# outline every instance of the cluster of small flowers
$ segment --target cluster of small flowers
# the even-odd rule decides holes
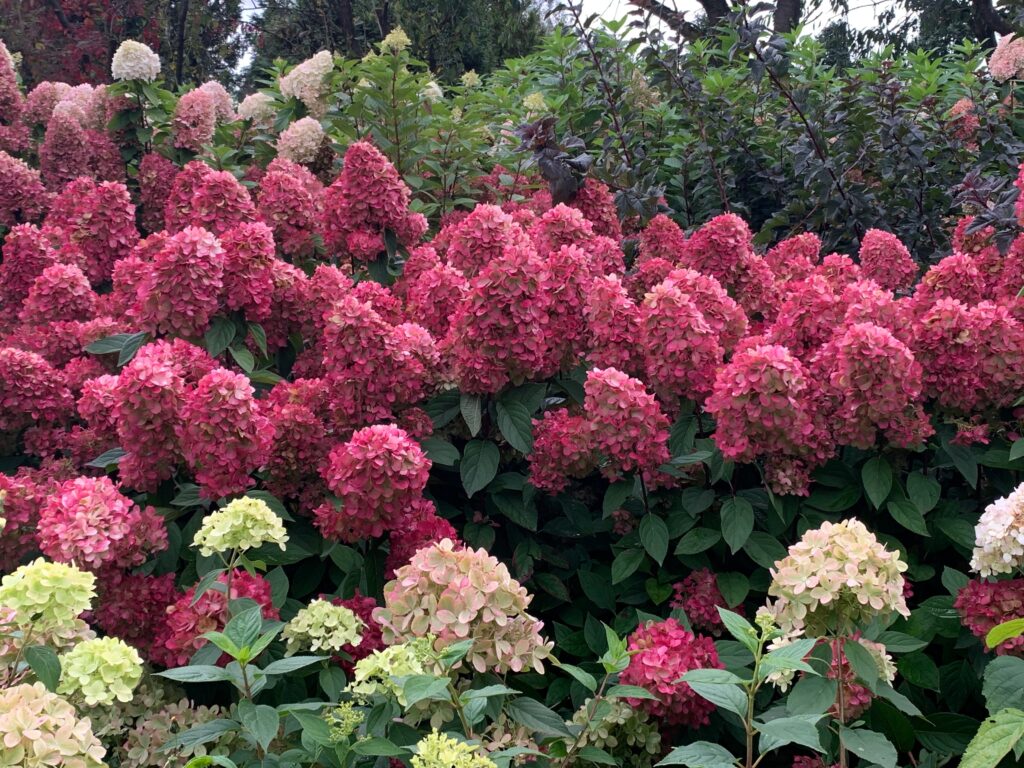
[[[683,610],[692,628],[705,631],[717,636],[721,633],[723,623],[718,609],[728,607],[719,589],[716,575],[711,570],[704,568],[692,572],[683,581],[673,585],[674,593],[671,603],[672,607]]]
[[[991,55],[988,62],[988,67],[992,76],[996,81],[1001,82],[1020,77],[1024,72],[1024,38],[1011,34],[1007,34],[1000,37],[995,50]]]
[[[318,117],[322,116],[327,106],[325,98],[329,87],[328,78],[334,66],[333,57],[329,51],[321,51],[310,58],[298,64],[287,73],[279,78],[278,86],[281,94],[287,98],[295,98],[302,102],[312,115]]]
[[[696,669],[723,669],[712,639],[687,632],[674,618],[639,626],[629,637],[628,648],[632,654],[628,666],[620,675],[620,683],[643,687],[656,696],[656,699],[626,699],[632,707],[642,707],[653,717],[669,725],[684,725],[694,729],[708,724],[714,704],[695,693],[689,685],[679,680],[686,672]]]
[[[973,634],[984,642],[989,632],[998,625],[1024,616],[1024,578],[1016,578],[997,581],[970,580],[958,593],[954,605],[961,617],[962,622]],[[1024,656],[1024,635],[1019,635],[1000,642],[994,649],[997,655]]]
[[[282,631],[282,636],[287,642],[287,653],[291,655],[301,649],[309,650],[315,653],[323,651],[338,653],[348,647],[355,647],[361,644],[361,635],[362,623],[353,611],[343,605],[335,604],[322,599],[316,599],[303,608],[287,623]]]
[[[435,729],[416,744],[416,753],[411,760],[412,768],[498,768],[494,762],[479,752],[479,746],[459,741],[449,735],[440,733]]]
[[[629,760],[629,765],[638,768],[651,768],[662,751],[662,739],[657,723],[651,720],[645,710],[637,708],[621,700],[613,700],[599,710],[593,699],[586,699],[573,716],[572,722],[585,728],[580,735],[580,746],[592,745],[621,761]]]
[[[1000,574],[1011,573],[1024,564],[1024,483],[1007,496],[994,501],[986,507],[975,528],[975,545],[971,561],[971,568],[983,577]]]
[[[384,641],[389,644],[431,635],[435,638],[438,651],[453,642],[473,638],[473,646],[466,656],[466,662],[479,672],[517,672],[532,668],[540,672],[553,644],[545,641],[540,633],[544,624],[525,612],[532,598],[522,586],[511,577],[506,566],[482,549],[457,548],[451,540],[446,539],[419,550],[408,564],[398,569],[384,591],[385,605],[374,611],[373,617],[381,625]]]
[[[288,536],[281,520],[263,499],[240,498],[232,501],[222,508],[206,516],[194,537],[193,544],[203,556],[234,551],[244,551],[272,543],[285,550]]]

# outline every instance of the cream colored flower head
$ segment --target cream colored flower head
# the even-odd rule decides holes
[[[29,622],[37,629],[46,630],[73,624],[78,616],[90,608],[92,599],[95,595],[95,576],[70,565],[50,562],[39,558],[31,563],[20,567],[0,580],[0,607],[12,609],[20,621]]]
[[[152,82],[159,76],[161,69],[161,63],[158,55],[145,44],[131,40],[125,40],[120,45],[112,57],[111,66],[111,72],[113,79],[118,81],[137,80],[148,82]]]
[[[462,85],[468,88],[475,88],[481,84],[481,79],[475,70],[467,70],[461,77]]]
[[[349,608],[318,598],[301,610],[295,616],[283,629],[282,636],[287,642],[287,655],[291,655],[301,649],[316,652],[339,652],[347,645],[355,646],[360,644],[362,638],[361,632],[364,627],[363,623]]]
[[[548,106],[543,95],[539,92],[533,92],[525,97],[523,103],[524,107],[530,112],[543,112],[548,110]]]
[[[237,550],[242,551],[255,548],[267,543],[276,544],[284,551],[288,536],[281,520],[263,500],[244,497],[235,500],[205,518],[192,543],[205,556]]]
[[[412,757],[411,764],[414,768],[498,768],[494,762],[479,752],[480,746],[459,741],[434,729],[430,734],[419,741],[416,746],[417,754]]]
[[[975,545],[970,567],[982,577],[1005,573],[1010,573],[1024,565],[1024,483],[1006,497],[998,499],[987,506],[975,527]]]
[[[401,27],[399,26],[391,30],[379,45],[380,51],[383,53],[388,52],[396,54],[408,48],[411,44],[411,40]]]
[[[301,164],[311,162],[316,158],[325,134],[319,122],[311,117],[304,117],[289,125],[279,136],[276,143],[276,148],[279,156],[290,161]]]
[[[903,596],[904,580],[902,574],[908,567],[896,553],[888,551],[860,521],[852,519],[835,524],[827,522],[817,529],[807,531],[799,542],[790,547],[788,556],[778,562],[772,572],[773,579],[768,595],[777,598],[774,608],[775,619],[783,633],[802,628],[810,636],[822,636],[840,631],[845,632],[875,617],[894,613],[909,617],[909,611]]]
[[[255,125],[265,127],[272,125],[276,117],[276,111],[272,97],[266,93],[257,92],[246,96],[238,106],[238,115],[242,119],[251,121]]]
[[[0,692],[0,766],[7,768],[46,768],[60,766],[64,768],[105,768],[105,750],[93,732],[89,718],[79,718],[73,706],[60,696],[46,690],[42,683],[18,685]]]
[[[444,100],[444,93],[442,87],[436,81],[431,80],[420,90],[420,98],[430,103],[438,103]]]
[[[392,694],[404,707],[407,703],[402,693],[402,688],[392,679],[430,673],[435,665],[437,657],[433,649],[434,637],[424,637],[389,646],[370,655],[356,662],[353,675],[353,680],[348,687],[348,691],[358,696],[370,696],[377,693]]]
[[[326,98],[329,88],[328,78],[334,67],[333,55],[328,51],[324,50],[297,65],[285,75],[279,78],[279,88],[282,96],[296,98],[304,104],[311,114],[320,117],[327,110]]]
[[[137,651],[118,638],[105,637],[84,641],[60,656],[61,674],[58,693],[79,697],[89,706],[111,704],[115,701],[127,702],[132,700],[134,690],[142,677],[142,660]]]

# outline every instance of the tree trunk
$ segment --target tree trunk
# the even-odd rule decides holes
[[[178,86],[182,85],[184,74],[184,63],[185,37],[190,4],[190,0],[181,0],[177,21],[176,42],[175,85]]]
[[[660,19],[672,30],[685,39],[690,40],[697,39],[700,35],[699,29],[692,23],[687,21],[685,13],[676,10],[656,0],[629,0],[629,4]]]
[[[335,23],[342,33],[344,40],[346,54],[352,58],[359,58],[360,52],[356,47],[354,18],[351,0],[332,0],[331,6]]]
[[[992,0],[971,0],[973,15],[973,24],[975,31],[975,35],[979,42],[989,45],[995,45],[995,34],[1005,35],[1011,33],[1013,30],[1009,23],[1001,16],[994,6]]]
[[[799,24],[802,14],[802,0],[777,0],[776,8],[773,20],[773,28],[776,33],[786,33],[794,31]]]

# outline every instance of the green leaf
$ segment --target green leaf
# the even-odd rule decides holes
[[[459,461],[460,455],[458,449],[448,441],[437,437],[429,437],[421,440],[421,445],[425,453],[432,463],[442,466],[446,466],[453,467]]]
[[[743,548],[744,552],[757,564],[764,568],[773,568],[777,562],[786,556],[787,552],[785,547],[774,537],[764,531],[753,531]]]
[[[847,639],[843,644],[843,653],[860,682],[873,692],[876,688],[879,678],[878,665],[873,655],[861,643],[854,639]]]
[[[528,697],[520,697],[507,703],[505,708],[508,715],[511,719],[545,738],[571,737],[572,735],[562,718],[556,713],[536,700]]]
[[[1024,633],[1024,618],[1019,618],[1001,623],[988,632],[985,638],[985,643],[988,648],[993,649],[1005,641],[1019,637]]]
[[[480,431],[482,424],[482,405],[480,396],[465,393],[461,393],[460,396],[459,408],[463,418],[470,432],[471,436],[475,437]]]
[[[200,636],[209,641],[222,651],[237,659],[241,654],[241,649],[232,639],[222,632],[216,631],[209,631]]]
[[[1024,439],[1020,439],[1013,442],[1009,452],[1009,460],[1014,461],[1024,456]]]
[[[140,332],[131,335],[125,340],[118,357],[117,365],[121,367],[128,364],[148,338],[148,334],[144,332]]]
[[[726,709],[738,715],[742,718],[746,716],[747,699],[743,690],[735,684],[725,684],[692,682],[687,679],[687,683],[697,694],[721,708]]]
[[[86,464],[87,467],[92,467],[104,470],[111,466],[119,464],[120,460],[126,455],[126,451],[118,447],[108,450],[99,456]]]
[[[734,496],[724,502],[721,508],[721,522],[723,538],[730,547],[730,551],[734,554],[744,546],[753,530],[754,522],[753,508],[749,501],[741,497]]]
[[[906,483],[908,495],[921,513],[925,514],[934,508],[938,502],[941,495],[941,487],[935,479],[928,475],[915,472],[908,475]]]
[[[500,684],[493,684],[477,689],[471,689],[466,691],[460,695],[460,700],[466,702],[478,699],[485,699],[499,696],[512,695],[519,695],[519,691]]]
[[[634,573],[643,561],[645,557],[644,551],[640,549],[627,549],[618,553],[612,563],[611,570],[611,574],[612,584],[617,584],[623,581]]]
[[[886,646],[886,650],[893,653],[904,653],[916,651],[927,646],[928,642],[901,632],[893,631],[886,631],[881,633],[877,639],[878,642]]]
[[[762,676],[766,677],[774,672],[799,671],[815,673],[815,669],[803,660],[818,642],[816,638],[802,638],[769,653],[763,658],[759,670]]]
[[[639,534],[642,545],[647,552],[660,566],[662,564],[667,553],[669,540],[669,532],[665,521],[653,514],[647,514],[641,521],[639,528]]]
[[[255,705],[248,699],[244,699],[237,704],[237,717],[244,729],[250,732],[257,743],[265,751],[278,733],[280,725],[280,718],[276,709],[267,705]]]
[[[613,512],[621,508],[624,502],[631,496],[634,485],[634,480],[628,480],[610,484],[605,492],[602,504],[602,512],[605,517],[609,516]]]
[[[249,334],[255,342],[262,355],[266,357],[268,352],[266,332],[261,324],[253,322],[247,322],[247,327]]]
[[[204,337],[206,349],[211,356],[216,358],[226,350],[234,339],[236,334],[236,326],[233,320],[218,315],[213,320]]]
[[[500,460],[500,453],[498,447],[492,441],[472,440],[465,447],[463,456],[460,462],[460,474],[466,494],[470,497],[487,486],[496,476]]]
[[[949,712],[937,712],[916,718],[912,723],[918,740],[924,748],[932,752],[945,755],[960,755],[964,752],[979,729],[980,723],[971,717]]]
[[[717,609],[725,627],[729,634],[744,645],[749,650],[753,653],[757,649],[758,637],[757,630],[744,618],[740,615],[719,607]]]
[[[906,681],[916,686],[937,692],[939,688],[939,670],[932,658],[921,651],[903,655],[897,662],[898,671]]]
[[[755,729],[761,734],[758,743],[759,753],[764,753],[789,744],[797,744],[821,753],[825,751],[820,740],[820,734],[815,724],[824,716],[820,714],[811,714],[778,718],[764,723],[754,722]]]
[[[472,648],[475,641],[471,638],[449,644],[441,653],[439,660],[445,669],[450,669],[463,660]]]
[[[255,368],[255,359],[252,353],[245,347],[232,346],[227,349],[231,356],[243,371],[250,374]]]
[[[332,746],[334,741],[327,723],[320,714],[299,710],[294,710],[289,713],[298,721],[302,728],[302,735],[304,746],[307,739],[314,744],[322,746]]]
[[[865,491],[869,499],[876,508],[880,508],[892,489],[893,481],[893,472],[888,462],[883,456],[874,456],[864,463],[861,472],[862,480]]]
[[[405,756],[409,754],[409,750],[398,746],[389,740],[381,737],[370,737],[357,740],[352,746],[351,750],[354,754],[366,756],[371,756],[394,757]]]
[[[978,461],[972,449],[968,446],[963,446],[951,443],[948,441],[943,441],[943,449],[949,457],[953,464],[973,488],[977,488],[978,472]]]
[[[611,698],[632,698],[648,700],[658,700],[657,697],[646,689],[639,686],[619,684],[610,687],[606,692],[606,697]]]
[[[657,766],[683,765],[689,768],[735,768],[736,761],[732,754],[720,745],[704,741],[698,741],[685,746],[675,747]]]
[[[211,588],[220,576],[226,572],[225,569],[214,569],[205,574],[195,586],[192,600],[190,605],[195,605],[205,592]]]
[[[915,533],[926,537],[930,536],[925,519],[915,504],[909,500],[897,498],[889,501],[886,508],[895,521],[905,528]]]
[[[533,447],[532,422],[530,412],[523,403],[514,401],[505,402],[500,400],[495,406],[497,424],[502,435],[511,446],[523,454],[529,454]]]
[[[410,675],[403,680],[402,687],[403,695],[410,707],[421,701],[450,701],[451,697],[448,687],[449,683],[448,678],[422,674],[420,675]]]
[[[31,668],[37,679],[51,692],[55,692],[59,683],[61,674],[61,666],[56,652],[47,646],[33,645],[24,649],[25,659]]]
[[[93,342],[85,347],[85,351],[98,355],[120,352],[123,348],[125,343],[132,335],[127,333],[118,333],[100,340]]]
[[[994,712],[1008,708],[1024,709],[1024,659],[1010,656],[1000,656],[990,661],[985,669],[983,687],[982,691],[988,710]]]
[[[734,608],[742,603],[746,598],[749,593],[750,587],[749,580],[743,574],[734,572],[723,572],[716,575],[716,583],[728,607]]]
[[[594,692],[598,689],[598,684],[596,679],[593,675],[577,666],[556,661],[556,665],[570,675],[590,692]]]
[[[806,676],[799,679],[789,694],[786,701],[786,709],[792,715],[815,714],[824,714],[835,703],[837,690],[836,681],[821,677]]]
[[[725,669],[721,669],[702,668],[688,671],[679,679],[688,683],[694,682],[721,685],[741,685],[744,681],[739,676]]]
[[[685,534],[676,545],[675,552],[676,555],[693,555],[705,551],[713,546],[721,540],[721,534],[717,531],[707,528],[700,527],[692,529]]]
[[[976,735],[967,748],[959,764],[960,768],[995,768],[1010,751],[1016,749],[1024,735],[1024,711],[1013,708],[1001,710],[983,722]]]
[[[241,648],[252,644],[259,636],[262,625],[262,610],[258,605],[243,611],[229,620],[223,633]]]
[[[579,750],[578,754],[579,758],[587,762],[603,765],[617,766],[618,762],[613,757],[603,750],[592,745],[588,745]]]
[[[970,580],[967,575],[959,571],[948,566],[944,566],[941,578],[942,585],[946,588],[950,595],[956,597],[963,588],[966,587]]]
[[[231,681],[231,674],[224,668],[212,665],[193,665],[164,671],[157,674],[173,681],[187,683],[201,683],[225,681]]]
[[[169,739],[159,748],[159,752],[168,752],[178,749],[188,749],[217,740],[224,734],[239,729],[239,723],[230,719],[220,719],[199,724],[175,735]]]
[[[318,663],[328,658],[325,656],[293,656],[272,662],[262,671],[267,675],[279,675],[291,673]]]
[[[873,731],[861,729],[853,730],[841,726],[841,739],[847,749],[863,759],[870,762],[886,768],[896,768],[897,760],[897,753],[895,748],[889,740],[881,734]]]

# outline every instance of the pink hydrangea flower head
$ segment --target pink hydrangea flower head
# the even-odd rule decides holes
[[[171,192],[178,169],[172,161],[155,152],[151,152],[144,155],[140,161],[137,178],[139,186],[139,196],[142,206],[142,224],[144,229],[151,234],[164,228],[164,209]]]
[[[1024,70],[1024,39],[1012,34],[1001,36],[995,49],[988,60],[988,68],[993,78],[998,82],[1004,82],[1008,80],[1018,78]]]
[[[689,269],[676,269],[667,275],[665,282],[670,283],[691,297],[707,323],[718,336],[720,344],[724,350],[731,351],[747,333],[748,321],[742,307],[734,301],[716,279]]]
[[[426,485],[431,464],[419,446],[401,429],[393,425],[374,425],[356,431],[348,442],[337,446],[331,451],[321,471],[330,489],[340,499],[341,509],[336,509],[333,503],[327,502],[315,512],[317,527],[325,537],[350,543],[366,538],[378,537],[394,527],[408,508],[420,497]]]
[[[464,661],[477,671],[501,674],[532,669],[543,674],[543,662],[554,646],[542,638],[543,623],[526,612],[532,598],[521,584],[512,578],[506,566],[482,549],[461,548],[448,538],[418,550],[407,565],[400,567],[384,591],[384,606],[375,610],[373,617],[381,625],[383,640],[390,645],[430,635],[434,638],[437,651],[455,642],[472,638],[473,644]]]
[[[657,214],[639,234],[637,240],[637,254],[635,266],[639,266],[643,262],[653,258],[660,258],[670,263],[675,264],[679,262],[685,249],[686,239],[684,232],[671,218],[664,214]]]
[[[631,706],[644,708],[652,717],[663,720],[667,725],[697,728],[707,724],[715,705],[696,694],[688,684],[679,680],[686,672],[697,669],[723,669],[712,639],[687,632],[674,618],[642,625],[629,636],[628,648],[632,653],[628,667],[620,675],[621,684],[641,686],[658,698],[654,699],[626,699]]]
[[[810,233],[802,233],[781,241],[766,252],[764,258],[775,275],[776,279],[782,282],[805,279],[810,276],[820,259],[821,242],[817,235]]]
[[[726,213],[715,217],[699,228],[687,242],[679,264],[705,274],[713,275],[719,282],[728,287],[734,286],[746,269],[747,263],[753,255],[752,242],[752,235],[746,222],[738,216]]]
[[[405,284],[406,313],[415,322],[421,325],[439,338],[443,338],[448,331],[453,316],[457,314],[469,290],[469,282],[460,271],[449,265],[440,263],[419,272]]]
[[[578,191],[575,198],[570,202],[571,206],[581,211],[585,219],[591,223],[595,235],[607,237],[615,241],[621,240],[622,232],[613,195],[607,185],[594,178],[587,178]]]
[[[876,282],[885,289],[895,291],[911,287],[917,278],[918,268],[909,251],[895,235],[878,229],[870,229],[863,235],[859,253],[861,272],[863,276]]]
[[[510,382],[516,384],[550,372],[550,350],[552,346],[549,330],[556,297],[544,289],[545,268],[543,261],[530,252],[506,254],[489,262],[471,282],[469,293],[458,315],[453,319],[449,337],[455,375],[461,390],[470,393],[496,392]]]
[[[960,616],[963,624],[984,643],[986,637],[991,630],[1000,624],[1024,616],[1024,579],[1015,578],[1006,580],[996,581],[971,580],[958,592],[954,605]],[[1019,636],[1003,641],[993,649],[997,655],[1024,656],[1024,636]]]
[[[56,105],[66,97],[72,86],[62,82],[44,81],[37,84],[26,96],[21,118],[24,123],[32,128],[45,126],[49,120]]]
[[[79,417],[91,427],[103,433],[116,437],[116,431],[117,427],[114,412],[117,401],[116,388],[119,380],[117,376],[106,374],[85,381],[81,386],[81,393],[77,403],[77,410]]]
[[[276,146],[278,157],[298,164],[307,163],[314,163],[325,139],[325,133],[319,121],[313,117],[306,116],[289,124],[277,137]]]
[[[302,166],[277,157],[268,167],[266,173],[260,181],[257,207],[260,218],[272,228],[275,241],[283,254],[292,257],[308,257],[315,248],[314,235],[322,191],[322,185],[310,171]]]
[[[655,287],[647,295],[641,308],[641,330],[639,344],[644,351],[646,380],[665,403],[676,403],[680,398],[700,401],[710,394],[718,368],[723,362],[724,352],[718,342],[718,334],[705,319],[692,296],[684,291],[676,281],[669,279]]]
[[[247,189],[228,171],[216,171],[200,161],[194,160],[187,164],[176,176],[165,205],[164,216],[168,232],[177,232],[189,226],[203,227],[218,236],[237,224],[256,220],[256,211]]]
[[[219,297],[223,285],[224,251],[216,236],[204,229],[190,226],[164,240],[153,256],[152,262],[144,266],[136,291],[136,302],[129,310],[129,315],[141,328],[154,333],[163,333],[195,338],[203,334],[220,305]]]
[[[629,296],[619,277],[613,274],[593,279],[589,285],[583,310],[586,332],[587,359],[595,366],[605,368],[615,368],[634,376],[642,375],[644,368],[644,355],[637,345],[641,330],[641,310]]]
[[[254,398],[254,391],[247,375],[218,368],[203,377],[194,390],[186,394],[182,404],[178,433],[184,458],[192,471],[204,497],[214,499],[243,492],[254,484],[250,474],[265,462],[273,439],[274,425],[262,414]]]
[[[584,478],[596,467],[597,459],[593,445],[593,430],[585,416],[570,413],[567,408],[546,411],[540,419],[533,419],[534,445],[529,457],[530,463],[530,481],[535,487],[552,494],[560,493],[568,484],[570,478]]]
[[[841,306],[845,308],[845,313],[837,326],[846,326],[867,322],[880,326],[888,330],[900,340],[909,345],[913,338],[913,299],[906,297],[897,300],[891,292],[883,289],[872,280],[859,279],[846,285],[841,294]]]
[[[1011,244],[1006,254],[1001,258],[997,274],[992,275],[987,282],[989,292],[993,300],[1010,308],[1015,308],[1017,316],[1021,314],[1020,303],[1018,295],[1024,286],[1024,235],[1018,235]]]
[[[91,619],[92,623],[107,635],[117,637],[139,650],[144,657],[148,657],[158,633],[165,621],[166,610],[177,598],[179,594],[175,587],[175,575],[171,573],[156,576],[140,573],[128,573],[118,569],[104,569],[97,574],[97,598]]]
[[[835,400],[834,433],[836,442],[864,449],[872,447],[879,431],[892,443],[905,448],[920,444],[934,432],[922,404],[922,371],[909,348],[885,328],[869,323],[860,323],[845,328],[823,351],[821,356],[832,396]]]
[[[274,438],[265,466],[266,472],[265,485],[272,493],[283,498],[305,498],[305,490],[311,488],[319,489],[321,499],[326,489],[315,470],[325,462],[329,447],[326,425],[318,414],[317,398],[297,394],[298,399],[294,401],[269,402],[260,408],[274,427]],[[322,387],[316,387],[317,396],[322,394]],[[284,390],[280,384],[274,391]]]
[[[2,247],[2,260],[0,260],[0,303],[9,312],[13,314],[17,312],[36,280],[46,268],[58,262],[58,256],[51,239],[46,232],[31,224],[20,224],[13,227],[7,234]]]
[[[975,139],[981,124],[978,115],[978,110],[975,104],[970,98],[965,97],[960,99],[951,107],[946,116],[950,128],[954,137],[962,142],[968,147],[977,147]]]
[[[275,258],[275,249],[272,229],[262,222],[244,222],[222,233],[220,240],[224,253],[223,294],[225,303],[230,310],[243,311],[247,320],[259,322],[270,317],[272,310],[271,304],[274,291],[273,271],[271,265]]]
[[[4,45],[0,41],[0,150],[18,151],[23,149],[29,137],[23,118],[25,99],[20,90],[12,58]]]
[[[548,366],[550,371],[572,370],[586,349],[586,329],[584,313],[587,292],[592,278],[589,253],[577,245],[563,245],[549,253],[545,259],[545,267],[542,278],[541,291],[558,299],[552,303],[546,330],[548,341]]]
[[[840,291],[846,285],[862,278],[862,268],[848,256],[836,253],[825,255],[820,264],[815,267],[814,272],[826,279],[835,291]]]
[[[554,251],[564,245],[583,244],[595,235],[593,225],[586,219],[581,211],[563,204],[559,204],[543,214],[532,226],[529,233],[538,253],[544,255]]]
[[[49,198],[38,171],[30,167],[23,160],[13,157],[0,149],[0,226],[11,227],[23,223],[37,221],[45,211],[49,202]]]
[[[218,121],[227,122],[233,121],[236,117],[232,98],[223,85],[216,81],[208,81],[199,86],[198,90],[204,91],[210,95],[214,103],[214,108],[215,116]]]
[[[165,619],[162,626],[156,635],[150,653],[150,658],[154,663],[170,668],[187,665],[193,654],[209,642],[201,636],[207,632],[223,630],[229,618],[228,601],[247,597],[259,604],[265,619],[277,619],[279,614],[271,601],[271,585],[261,576],[238,569],[231,574],[229,594],[219,589],[207,589],[196,601],[194,585],[167,607]],[[228,584],[228,574],[221,574],[216,581],[226,588]]]
[[[44,140],[39,149],[39,165],[42,178],[49,190],[56,191],[80,176],[91,176],[91,160],[88,135],[83,127],[84,115],[72,106],[62,101],[54,110],[47,125]]]
[[[151,507],[141,508],[119,492],[108,477],[94,478],[80,477],[65,482],[41,507],[38,528],[40,548],[45,555],[57,562],[73,563],[82,568],[95,571],[105,567],[129,568],[142,564],[150,554],[163,550],[167,545],[167,532],[163,520]]]
[[[95,312],[97,297],[90,287],[88,279],[76,265],[55,264],[46,268],[35,281],[26,297],[19,316],[20,321],[27,324],[44,323],[51,320],[74,321],[90,320]]]
[[[712,393],[704,406],[717,420],[715,439],[724,456],[733,461],[751,462],[760,457],[766,460],[765,472],[775,492],[805,495],[808,491],[810,470],[828,459],[833,451],[819,389],[799,360],[783,346],[760,344],[739,351],[719,373]]]
[[[433,503],[425,499],[416,499],[410,506],[389,535],[389,550],[385,563],[385,579],[393,579],[397,570],[409,563],[418,550],[446,539],[461,545],[460,539],[454,527],[445,519],[439,516]]]
[[[198,153],[202,150],[203,146],[212,142],[217,121],[217,100],[211,92],[202,88],[197,88],[183,94],[179,99],[172,116],[171,125],[175,147]]]
[[[642,302],[645,296],[652,288],[665,280],[676,268],[673,263],[661,258],[652,257],[641,262],[624,280],[624,284],[630,297],[637,302]]]
[[[465,217],[447,227],[438,236],[448,243],[445,255],[446,262],[468,278],[472,278],[491,261],[500,257],[509,249],[518,251],[529,248],[530,240],[524,229],[509,215],[495,205],[478,205]]]
[[[585,383],[585,411],[592,428],[594,449],[602,456],[601,471],[607,478],[616,479],[626,472],[639,471],[644,473],[645,478],[657,485],[659,467],[669,461],[668,440],[669,422],[653,395],[646,390],[642,383],[617,369],[591,369]]]
[[[384,250],[384,229],[392,230],[399,244],[411,249],[427,230],[427,222],[423,215],[409,211],[411,194],[398,172],[385,156],[369,142],[360,141],[351,144],[345,154],[342,172],[324,193],[322,210],[319,220],[319,229],[328,250],[363,260],[371,259]]]
[[[787,286],[788,294],[780,305],[777,317],[766,333],[766,338],[770,343],[784,346],[802,359],[829,340],[842,317],[845,307],[824,278],[813,275],[807,279],[791,282]]]
[[[625,271],[624,253],[618,241],[605,236],[596,235],[581,246],[590,255],[590,273],[595,277],[610,275],[623,275]]]
[[[930,268],[916,286],[913,298],[914,304],[918,311],[930,307],[938,298],[949,298],[956,299],[967,305],[977,304],[983,300],[986,288],[984,280],[973,257],[962,253],[955,253],[944,258]]]
[[[112,181],[97,182],[87,178],[80,178],[69,183],[55,198],[45,222],[61,232],[60,249],[71,248],[79,251],[84,262],[83,269],[94,286],[110,279],[114,263],[128,255],[139,239],[135,223],[135,207],[124,184]]]
[[[706,631],[717,637],[721,634],[723,623],[718,609],[728,607],[719,589],[716,574],[708,569],[704,568],[693,571],[681,582],[673,585],[675,593],[671,603],[673,608],[682,609],[694,629]]]
[[[994,241],[995,231],[993,227],[987,226],[982,227],[976,231],[968,232],[976,219],[972,216],[965,216],[958,220],[952,236],[952,243],[954,252],[968,254],[973,258],[988,292],[998,283],[1003,259],[998,246]]]
[[[0,347],[0,370],[4,371],[0,379],[0,430],[16,431],[39,422],[58,423],[67,418],[73,412],[73,402],[61,372],[36,353],[9,347]]]

